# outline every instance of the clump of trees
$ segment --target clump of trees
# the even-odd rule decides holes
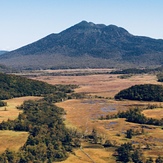
[[[39,101],[29,101],[23,102],[25,103],[18,108],[24,111],[21,113],[16,120],[9,120],[0,124],[0,130],[6,130],[25,131],[29,132],[29,136],[25,144],[18,153],[15,153],[7,150],[4,154],[0,155],[0,162],[5,162],[6,159],[10,162],[17,162],[19,163],[33,161],[31,162],[40,161],[44,162],[51,161],[58,161],[67,158],[67,152],[71,152],[74,147],[81,146],[79,141],[77,132],[66,128],[63,121],[63,114],[65,114],[63,109],[57,107],[51,103],[43,100]]]
[[[156,69],[142,69],[132,68],[128,68],[130,69],[119,70],[113,71],[109,74],[142,74],[152,72],[158,70]]]
[[[117,113],[118,114],[112,115],[106,115],[106,117],[100,117],[100,120],[110,119],[119,118],[126,118],[126,121],[135,123],[144,124],[152,125],[161,126],[163,125],[163,117],[162,119],[158,119],[150,118],[146,117],[145,115],[141,113],[142,109],[138,108],[132,108],[134,109],[130,109],[126,111],[122,111]],[[148,109],[151,106],[147,106]],[[152,105],[151,108],[152,109],[153,109]]]
[[[63,160],[68,157],[68,152],[72,152],[73,148],[80,146],[79,135],[77,131],[72,129],[67,129],[63,121],[63,116],[65,113],[63,109],[58,107],[53,104],[56,102],[61,101],[70,97],[73,92],[73,89],[78,86],[72,85],[50,85],[43,82],[37,81],[32,80],[13,75],[9,75],[0,73],[0,100],[7,99],[15,97],[27,96],[32,95],[39,96],[43,96],[44,98],[40,100],[36,101],[26,101],[20,106],[17,108],[23,111],[23,113],[19,114],[18,118],[14,120],[9,120],[5,122],[0,123],[0,130],[4,130],[25,131],[30,133],[27,140],[23,147],[18,152],[14,152],[8,149],[4,153],[0,155],[0,162],[8,163],[8,162],[12,163],[41,162],[45,162],[50,163],[54,161],[58,161]],[[0,101],[0,105],[6,105],[6,103]]]
[[[78,87],[74,85],[52,85],[39,81],[33,80],[18,76],[14,75],[9,75],[1,73],[0,74],[0,100],[10,99],[10,98],[26,96],[44,96],[45,94],[58,93],[56,92],[72,93],[74,88]]]
[[[123,144],[116,149],[117,155],[117,161],[119,161],[125,163],[131,162],[136,163],[154,163],[154,161],[152,157],[147,158],[149,159],[145,159],[145,157],[144,157],[142,152],[141,149],[137,148],[134,148],[131,143],[125,143]],[[163,157],[158,156],[155,161],[155,163],[163,163]]]
[[[123,100],[121,99],[135,100],[152,101],[157,101],[162,102],[163,100],[163,86],[159,85],[151,84],[144,84],[140,85],[136,85],[129,88],[121,91],[117,94],[115,95],[115,99],[116,99]]]
[[[6,106],[8,104],[5,102],[0,100],[0,107]]]
[[[150,73],[162,72],[163,71],[163,67],[162,66],[160,67],[151,69],[147,68],[143,69],[131,68],[120,70],[113,71],[109,74],[141,74]],[[162,73],[158,73],[160,74]]]
[[[163,82],[163,73],[159,73],[155,76],[157,77],[157,81],[159,82]]]
[[[126,121],[131,122],[142,124],[154,125],[161,126],[163,125],[163,119],[159,120],[160,119],[148,118],[143,114],[142,114],[140,109],[138,108],[134,108],[136,109],[130,109],[126,111],[119,112],[118,115],[119,118],[126,118]]]
[[[123,144],[119,147],[118,147],[116,151],[117,151],[117,160],[125,163],[132,161],[134,161],[135,157],[135,155],[138,155],[138,151],[136,150],[135,152],[134,149],[131,143],[125,143]],[[136,159],[139,159],[141,162],[142,158],[143,157],[140,157]],[[139,154],[141,156],[142,154],[140,151]]]

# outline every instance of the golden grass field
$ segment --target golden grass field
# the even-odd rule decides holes
[[[8,148],[14,151],[18,151],[19,148],[23,146],[27,139],[28,135],[28,133],[27,132],[23,132],[7,131],[5,130],[6,131],[1,130],[3,131],[0,131],[0,153],[2,153]],[[21,111],[16,108],[16,107],[22,105],[24,101],[29,100],[35,100],[40,99],[40,97],[26,96],[28,97],[12,98],[14,99],[5,100],[3,101],[7,102],[7,106],[3,107],[0,107],[0,122],[5,121],[9,119],[12,120],[18,117],[18,116]]]
[[[116,77],[120,75],[106,74],[102,74],[104,75],[97,75],[77,76],[40,76],[33,78],[39,80],[44,81],[50,84],[73,84],[81,86],[74,91],[79,93],[82,92],[94,95],[105,97],[109,97],[113,98],[115,94],[119,92],[121,90],[129,87],[133,85],[140,84],[147,84],[151,83],[155,84],[159,82],[156,81],[156,76],[154,75],[139,75],[131,76],[133,77],[126,79],[121,79]]]
[[[163,118],[163,108],[156,108],[158,109],[150,110],[144,110],[143,113],[146,117],[159,119]]]
[[[69,159],[65,159],[67,160],[60,162],[63,163],[92,163],[93,161],[97,163],[114,163],[116,162],[114,157],[112,155],[114,152],[114,150],[110,149],[112,150],[107,150],[103,148],[104,149],[100,148],[90,148],[92,149],[87,148],[83,148],[84,151],[91,156],[92,160],[89,159],[81,150],[81,149],[76,150],[75,153],[76,154],[70,154],[68,158]]]
[[[46,82],[50,84],[74,84],[79,85],[79,88],[75,89],[75,92],[79,93],[83,92],[91,96],[91,98],[85,99],[72,99],[57,103],[56,105],[65,109],[66,113],[65,120],[67,127],[74,128],[78,129],[81,132],[86,134],[91,132],[94,127],[97,130],[99,135],[105,140],[110,139],[114,145],[119,145],[123,143],[131,141],[136,147],[139,143],[143,151],[145,156],[147,157],[151,156],[156,158],[159,154],[163,157],[163,131],[160,127],[145,125],[143,135],[134,136],[132,140],[125,138],[125,131],[131,128],[135,130],[142,130],[142,125],[133,123],[126,122],[124,119],[99,120],[99,117],[104,116],[108,114],[113,114],[126,109],[137,106],[144,106],[150,104],[154,104],[163,105],[163,103],[135,101],[115,101],[113,96],[121,90],[129,87],[136,84],[161,84],[158,83],[155,75],[136,75],[126,79],[122,79],[118,78],[119,75],[104,74],[102,75],[72,76],[42,76],[32,77],[33,79],[42,81]],[[115,158],[111,155],[115,152],[113,148],[104,149],[95,147],[89,148],[88,147],[87,142],[82,142],[83,151],[90,155],[94,162],[99,163],[115,163]],[[26,140],[28,133],[7,131],[3,132],[4,131],[0,132],[0,140],[2,140],[6,137],[6,143],[2,143],[0,147],[0,152],[3,152],[5,148],[10,147],[15,150],[17,150]],[[9,119],[13,119],[18,116],[19,112],[15,107],[22,104],[24,100],[32,99],[37,100],[37,97],[24,97],[22,98],[18,98],[7,100],[8,106],[0,108],[0,121]],[[67,160],[61,162],[64,163],[88,163],[92,162],[80,149],[76,149],[74,154],[70,154]],[[146,116],[156,118],[163,118],[163,114],[161,107],[156,109],[142,111]],[[18,141],[18,138],[21,142],[16,145],[12,142],[14,142]],[[147,150],[145,149],[147,145],[152,149]],[[14,144],[12,148],[12,144]]]
[[[14,151],[18,151],[20,147],[22,147],[26,141],[28,136],[28,133],[26,132],[20,132],[10,131],[4,130],[6,131],[0,131],[0,153],[3,153],[7,148]]]
[[[21,103],[22,105],[24,101],[31,100],[35,100],[40,99],[40,97],[26,96],[28,97],[13,98],[14,99],[5,100],[3,101],[7,102],[7,106],[3,107],[0,107],[0,122],[4,121],[3,120],[5,121],[9,119],[12,120],[18,117],[18,116],[21,111],[16,108],[16,107],[21,105]]]
[[[94,127],[98,132],[104,139],[108,139],[112,141],[115,145],[119,145],[123,143],[131,141],[137,147],[138,143],[143,150],[145,156],[147,157],[151,156],[155,158],[159,155],[163,156],[163,130],[160,129],[160,127],[145,125],[143,135],[134,136],[132,140],[125,138],[125,131],[132,128],[132,129],[140,131],[142,130],[142,125],[133,123],[126,122],[125,119],[99,120],[99,117],[102,115],[112,114],[116,113],[121,110],[125,110],[132,107],[139,106],[145,106],[149,104],[155,104],[163,106],[163,103],[151,102],[129,101],[116,101],[113,99],[115,94],[121,90],[137,84],[162,84],[158,83],[155,75],[135,75],[130,77],[126,79],[121,79],[117,77],[120,75],[105,74],[101,75],[74,76],[39,76],[34,79],[44,81],[50,84],[74,84],[79,85],[79,88],[75,89],[75,92],[80,93],[82,92],[92,96],[92,98],[86,99],[73,99],[58,103],[56,105],[65,109],[66,113],[66,121],[65,122],[68,127],[73,127],[86,134],[91,132]],[[90,154],[91,157],[95,162],[100,163],[107,162],[114,163],[115,161],[112,155],[114,150],[110,149],[106,151],[107,150],[99,148],[100,149],[83,147],[86,152]],[[68,163],[73,162],[78,163],[82,162],[83,163],[91,162],[79,149],[75,151],[75,155],[71,154],[69,158],[62,163]],[[156,118],[162,118],[163,109],[159,109],[148,110],[142,111],[146,116]],[[151,148],[147,150],[145,148],[148,146]]]

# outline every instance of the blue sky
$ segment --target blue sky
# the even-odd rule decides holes
[[[52,33],[58,33],[67,28],[84,20],[91,22],[109,25],[112,24],[125,28],[127,30],[132,34],[136,35],[147,36],[154,38],[159,38],[163,39],[163,0],[0,0],[0,50],[12,50],[28,44],[33,42],[46,36]]]

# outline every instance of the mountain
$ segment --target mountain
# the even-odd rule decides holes
[[[10,66],[20,68],[30,69],[37,68],[85,68],[89,67],[93,68],[106,67],[131,67],[158,66],[163,64],[163,40],[159,39],[154,39],[147,37],[139,36],[135,36],[131,34],[123,28],[112,25],[107,26],[103,24],[95,24],[91,22],[83,21],[57,34],[51,34],[35,42],[28,45],[15,50],[4,54],[0,56],[0,63]]]
[[[0,73],[3,73],[1,72],[6,73],[17,72],[17,71],[11,68],[4,65],[0,64]]]
[[[9,51],[0,50],[0,55],[1,55],[8,52]]]

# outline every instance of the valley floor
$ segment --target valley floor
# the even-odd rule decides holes
[[[40,75],[32,76],[31,73],[28,77],[33,79],[42,81],[46,82],[50,84],[65,84],[63,85],[72,84],[79,85],[79,87],[75,89],[75,93],[84,93],[89,96],[83,99],[72,99],[57,103],[56,105],[63,108],[66,112],[65,118],[67,127],[71,128],[75,128],[82,133],[86,134],[90,134],[94,128],[96,129],[99,136],[102,137],[102,141],[110,140],[114,146],[118,146],[123,143],[130,142],[136,146],[140,146],[143,151],[145,157],[147,158],[150,156],[156,158],[158,155],[163,156],[163,130],[157,126],[137,124],[137,123],[126,122],[124,118],[120,118],[105,120],[100,120],[101,116],[105,117],[107,115],[112,115],[130,108],[140,107],[144,107],[148,105],[157,105],[158,107],[152,110],[144,110],[143,112],[145,116],[159,119],[163,118],[162,114],[162,110],[163,102],[153,102],[131,101],[126,100],[122,101],[115,101],[113,96],[121,90],[137,84],[161,84],[158,83],[155,75],[147,74],[139,75],[135,75],[125,79],[120,79],[120,75],[106,74],[78,75],[67,75],[69,76],[61,75],[57,76],[51,75]],[[82,149],[78,149],[74,151],[74,154],[71,153],[68,159],[61,162],[68,163],[72,162],[77,163],[85,163],[89,162],[104,163],[112,163],[116,162],[113,156],[115,152],[115,147],[105,148],[104,147],[92,144],[86,141],[82,141]],[[0,114],[0,121],[10,119],[14,119],[18,116],[19,112],[16,107],[22,104],[26,100],[32,99],[37,101],[38,97],[23,97],[21,98],[16,98],[7,100],[7,107],[1,107]],[[18,139],[22,140],[19,145],[20,146],[15,146],[15,151],[26,141],[28,134],[23,132],[18,133],[16,132],[5,131],[4,133],[0,132],[0,139],[3,140],[5,136],[8,146],[12,146],[10,140],[13,142]],[[135,136],[131,139],[126,139],[126,131],[129,129],[133,129],[139,131],[143,130],[143,134]],[[6,147],[1,144],[0,152],[3,152]],[[87,156],[88,154],[91,158],[91,159]],[[11,135],[13,139],[10,139]],[[51,73],[55,71],[49,72]]]
[[[126,110],[130,108],[140,107],[144,107],[148,105],[157,105],[163,106],[163,103],[135,101],[116,101],[113,99],[115,94],[121,90],[137,84],[161,84],[158,83],[155,75],[147,74],[139,75],[135,75],[125,79],[120,79],[120,75],[104,74],[92,74],[94,75],[78,76],[38,76],[33,79],[44,81],[50,84],[74,84],[79,85],[79,88],[75,89],[75,93],[85,93],[90,96],[86,99],[76,99],[68,100],[63,102],[57,103],[57,106],[64,108],[66,112],[65,118],[67,127],[76,128],[85,134],[91,133],[92,129],[95,128],[101,136],[105,140],[109,139],[116,146],[126,142],[132,142],[135,146],[139,145],[143,152],[146,158],[150,157],[156,158],[158,155],[163,156],[163,131],[160,127],[145,125],[144,130],[144,134],[138,136],[134,136],[131,140],[126,138],[125,134],[128,129],[141,130],[143,125],[127,122],[123,119],[99,120],[101,116],[111,115],[116,113],[119,111]],[[99,163],[108,162],[115,162],[115,157],[111,156],[115,151],[111,148],[106,149],[96,148],[91,147],[91,148],[84,147],[84,150],[92,157],[94,161]],[[84,163],[92,161],[78,149],[75,153],[75,155],[71,155],[64,163],[75,162]],[[147,117],[151,117],[161,119],[162,117],[162,108],[159,107],[153,110],[145,110],[144,113]],[[148,150],[147,147],[151,147]]]

